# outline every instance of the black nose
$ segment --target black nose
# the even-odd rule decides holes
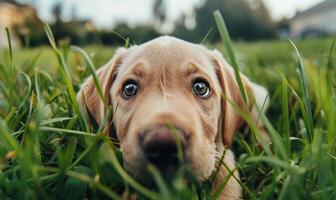
[[[143,133],[143,139],[142,143],[143,149],[148,160],[150,162],[158,167],[159,169],[164,170],[169,168],[178,166],[179,159],[178,158],[178,144],[181,148],[182,153],[185,148],[186,144],[186,134],[183,130],[176,128],[172,128],[164,126],[158,126]]]

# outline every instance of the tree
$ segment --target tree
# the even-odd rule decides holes
[[[59,2],[55,4],[52,9],[53,16],[55,20],[55,23],[61,22],[62,6],[63,5]]]
[[[214,10],[218,10],[222,13],[231,36],[234,39],[238,39],[251,40],[265,38],[270,38],[275,36],[275,31],[273,23],[266,8],[261,0],[255,0],[251,1],[243,0],[206,0],[204,4],[194,10],[195,14],[196,25],[195,30],[189,31],[179,23],[177,23],[174,34],[180,37],[200,42],[210,29],[216,27],[213,15]],[[219,35],[217,31],[213,31],[212,36],[215,41],[219,39]]]
[[[153,6],[153,10],[154,26],[156,30],[159,30],[162,25],[165,21],[166,17],[166,5],[164,1],[165,0],[155,0]]]

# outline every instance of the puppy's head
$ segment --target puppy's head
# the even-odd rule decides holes
[[[193,44],[168,36],[155,39],[147,43],[127,49],[118,49],[111,61],[98,71],[98,76],[104,89],[107,104],[113,105],[114,110],[113,123],[120,146],[124,158],[125,166],[135,177],[141,178],[148,163],[153,163],[164,172],[172,170],[177,163],[177,143],[182,148],[185,163],[191,167],[196,177],[201,181],[206,180],[214,170],[217,158],[216,145],[231,145],[234,134],[242,121],[232,105],[232,101],[241,108],[243,103],[232,69],[224,60],[218,51],[210,51],[200,45]],[[92,78],[89,78],[83,86],[79,94],[81,104],[84,110],[88,109],[99,124],[103,118],[105,113],[105,105],[100,100]],[[243,78],[247,90],[253,90],[248,79]]]

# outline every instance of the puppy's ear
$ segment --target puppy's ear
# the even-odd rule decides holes
[[[100,82],[104,95],[104,102],[100,97],[92,76],[88,77],[81,87],[80,91],[77,94],[77,98],[82,111],[85,115],[86,119],[89,123],[93,123],[93,119],[99,126],[104,118],[106,111],[107,106],[112,105],[112,101],[109,92],[117,73],[118,68],[122,62],[122,60],[125,55],[127,50],[123,48],[118,48],[116,52],[113,57],[109,62],[99,69],[96,72],[98,79]]]
[[[212,53],[212,61],[215,67],[216,74],[222,90],[221,107],[221,118],[219,130],[219,138],[221,138],[225,146],[229,146],[232,144],[234,136],[240,127],[244,123],[243,119],[235,107],[235,104],[240,110],[244,111],[245,107],[245,104],[238,85],[234,72],[233,68],[225,61],[222,55],[219,51],[215,50]],[[267,90],[261,86],[251,82],[247,77],[242,74],[240,74],[247,97],[247,108],[251,116],[253,121],[258,123],[259,128],[263,129],[263,125],[260,120],[258,120],[259,117],[254,105],[257,104],[259,108],[262,108],[268,95]]]

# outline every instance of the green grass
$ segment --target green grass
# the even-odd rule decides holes
[[[46,27],[51,46],[32,49],[0,49],[0,199],[120,199],[127,193],[139,199],[211,199],[209,182],[202,184],[195,183],[187,184],[183,178],[184,171],[179,172],[168,184],[154,167],[148,167],[154,178],[155,186],[149,188],[133,179],[122,167],[122,155],[111,140],[99,128],[97,132],[90,130],[84,122],[74,97],[76,91],[87,76],[94,73],[94,68],[101,66],[111,58],[114,51],[113,47],[93,46],[82,49],[64,44],[56,46],[50,30]],[[241,177],[241,184],[244,189],[244,199],[336,199],[336,128],[335,59],[332,53],[333,38],[313,39],[294,41],[294,46],[288,41],[264,41],[252,43],[237,42],[232,45],[228,37],[224,32],[224,46],[221,42],[209,48],[217,48],[227,54],[236,71],[242,71],[252,80],[265,86],[270,91],[270,106],[267,113],[260,118],[264,123],[272,139],[272,145],[261,150],[255,142],[244,139],[242,132],[237,134],[233,147]],[[257,134],[258,130],[253,129],[253,133]]]

